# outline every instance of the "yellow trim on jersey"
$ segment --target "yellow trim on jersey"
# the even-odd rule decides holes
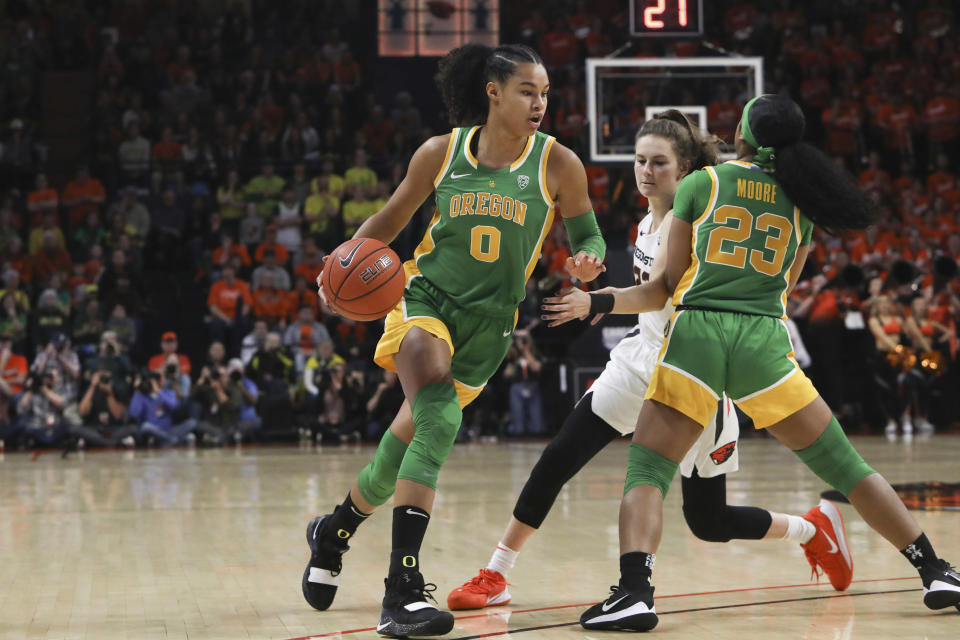
[[[439,319],[428,316],[419,316],[405,319],[402,300],[387,316],[383,335],[377,343],[374,359],[375,364],[387,370],[397,372],[394,356],[399,350],[403,340],[409,331],[415,327],[419,327],[447,343],[452,357],[454,353],[454,349],[449,331],[445,324]],[[454,379],[454,384],[457,394],[460,407],[464,408],[474,400],[482,391],[485,385],[474,387]],[[404,264],[409,277],[411,271],[410,262]],[[417,269],[414,264],[413,270]]]
[[[793,219],[794,233],[797,240],[797,244],[792,262],[784,271],[785,286],[781,295],[782,318],[785,319],[787,316],[787,301],[789,290],[791,273],[793,268],[796,263],[797,256],[797,252],[801,246],[802,236],[799,225],[800,221],[799,216],[799,211],[798,207],[794,206],[794,215]]]
[[[458,138],[460,129],[456,128],[451,131],[450,137],[444,159],[440,170],[433,181],[435,188],[437,187],[449,168],[453,155],[453,151],[456,145],[457,138]]]
[[[467,161],[474,169],[478,169],[478,161],[473,155],[470,147],[474,134],[480,129],[482,125],[476,125],[467,133],[464,142],[464,156]]]
[[[730,160],[725,163],[730,164],[734,164],[748,168],[750,168],[755,165],[752,164],[752,163],[744,161],[734,160]]]
[[[550,136],[544,144],[539,164],[540,189],[542,197],[549,207],[553,208],[556,204],[548,192],[547,183],[547,166],[549,154],[556,139]]]
[[[710,425],[717,410],[717,398],[711,389],[678,369],[661,362],[655,367],[645,398],[654,400],[677,410],[691,418],[704,428]]]
[[[461,409],[465,407],[473,401],[482,392],[486,385],[486,384],[477,387],[473,387],[455,379],[454,384],[458,399]]]
[[[691,374],[662,361],[668,349],[677,320],[684,311],[675,311],[668,322],[669,330],[658,353],[656,365],[644,399],[650,398],[676,409],[696,421],[704,427],[708,426],[716,412],[716,405],[720,398],[708,385]]]
[[[432,237],[432,231],[439,222],[441,218],[441,214],[438,208],[436,209],[434,214],[422,240],[416,248],[414,254],[414,262],[418,261],[420,257],[429,253],[435,248],[435,242]]]
[[[718,195],[718,178],[713,167],[705,167],[706,171],[711,180],[711,195],[704,210],[693,223],[692,232],[691,263],[682,277],[675,290],[673,298],[674,306],[682,303],[683,297],[693,284],[698,273],[700,264],[697,254],[698,227],[704,222],[715,206]]]
[[[521,154],[509,167],[510,171],[512,172],[521,166],[525,162],[532,151],[536,134],[534,134],[528,137],[528,140],[523,152]]]
[[[795,369],[772,385],[735,401],[738,406],[752,418],[756,429],[762,429],[774,425],[805,407],[815,400],[819,394],[810,381],[794,360]]]

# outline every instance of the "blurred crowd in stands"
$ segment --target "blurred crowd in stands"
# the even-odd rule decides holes
[[[10,446],[191,444],[309,437],[326,443],[378,438],[404,399],[398,380],[370,363],[382,325],[337,318],[317,300],[315,280],[325,256],[381,207],[403,176],[410,154],[427,137],[449,128],[438,113],[423,113],[410,91],[381,96],[372,80],[377,59],[368,23],[376,14],[358,5],[330,0],[236,3],[216,16],[191,3],[155,0],[101,2],[10,2],[0,23],[0,329],[0,440]],[[843,422],[873,428],[947,426],[959,419],[956,358],[960,244],[960,61],[955,10],[948,1],[926,0],[906,8],[891,2],[708,2],[705,40],[634,41],[624,55],[685,57],[726,51],[766,57],[767,89],[787,93],[801,103],[808,117],[809,137],[852,172],[877,206],[878,224],[862,233],[831,236],[818,231],[805,276],[791,298],[791,313],[810,358],[803,363]],[[541,51],[553,82],[545,130],[587,158],[583,59],[608,55],[628,42],[626,3],[613,0],[538,2],[519,0],[503,11],[501,40],[528,43]],[[550,232],[521,311],[520,329],[503,368],[465,418],[465,435],[542,435],[558,428],[556,371],[568,345],[538,323],[538,298],[568,283],[562,267],[568,252],[561,223]],[[645,210],[629,166],[587,165],[591,196],[611,251],[625,251]],[[83,158],[54,173],[56,150],[53,73],[78,73],[91,79]],[[730,142],[742,105],[722,92],[702,98],[713,131]],[[409,257],[423,228],[404,231],[396,248]],[[633,130],[640,125],[644,106],[636,103],[624,116]]]

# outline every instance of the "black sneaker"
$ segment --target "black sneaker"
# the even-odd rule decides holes
[[[960,608],[960,573],[946,561],[942,559],[938,559],[933,562],[926,564],[918,570],[923,583],[924,603],[928,608],[937,610],[953,606]]]
[[[442,635],[450,632],[454,626],[454,616],[448,612],[440,611],[426,600],[437,602],[431,593],[436,590],[436,584],[425,584],[422,574],[418,571],[406,571],[385,579],[386,592],[382,604],[381,618],[376,630],[380,635],[395,638],[403,638],[411,636],[421,636]]]
[[[333,514],[327,514],[313,519],[309,524],[306,531],[307,541],[312,555],[302,577],[302,592],[307,602],[314,608],[322,611],[328,609],[332,603],[339,585],[342,566],[342,556],[350,547],[340,539],[324,534],[323,522]]]
[[[649,586],[638,592],[627,591],[621,585],[611,586],[611,594],[605,601],[595,605],[582,614],[580,621],[582,627],[589,630],[634,631],[643,632],[652,630],[658,623],[653,602],[654,587]]]

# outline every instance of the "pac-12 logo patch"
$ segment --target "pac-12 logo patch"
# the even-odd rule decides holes
[[[710,457],[715,465],[719,465],[727,461],[731,457],[735,450],[736,445],[736,441],[733,441],[722,446],[710,453]]]
[[[526,175],[517,175],[517,182],[518,186],[521,190],[526,188],[529,184],[530,178]]]

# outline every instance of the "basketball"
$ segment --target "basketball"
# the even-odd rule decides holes
[[[354,238],[339,245],[330,255],[322,272],[321,281],[328,302],[339,314],[358,321],[371,321],[385,316],[401,299],[405,286],[405,279],[402,264],[398,256],[389,246],[373,238]]]

